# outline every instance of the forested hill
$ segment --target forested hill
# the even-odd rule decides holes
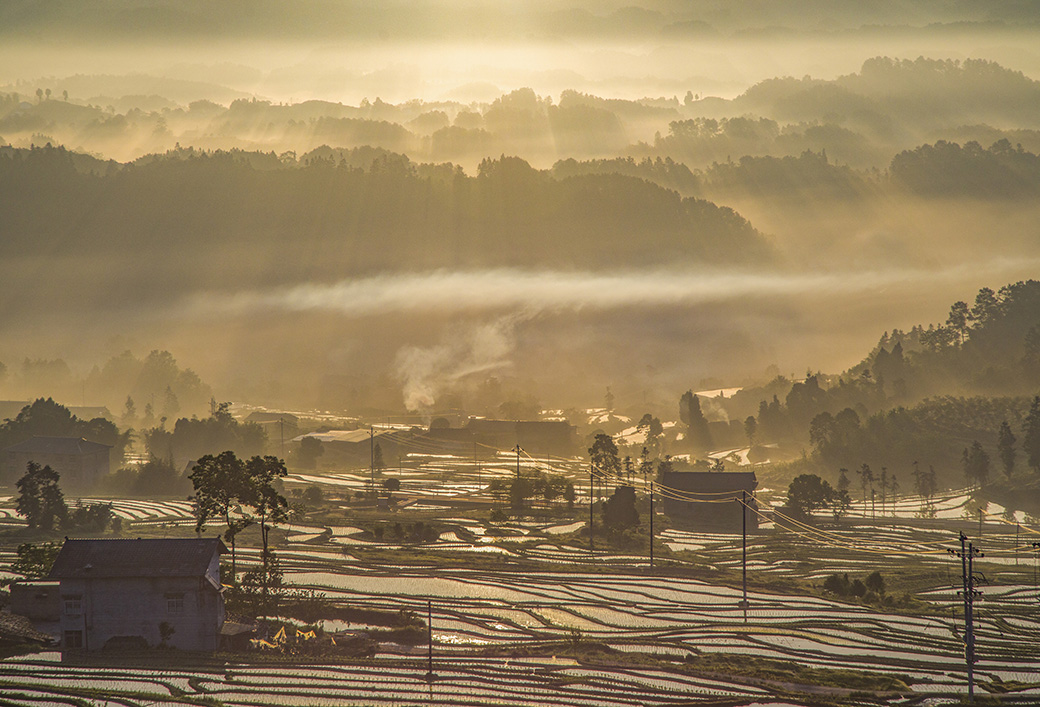
[[[882,385],[905,396],[918,397],[952,392],[997,395],[1033,395],[1040,386],[1040,281],[1029,280],[1006,285],[995,291],[990,288],[980,289],[971,305],[962,300],[952,304],[946,321],[937,325],[915,326],[908,332],[897,330],[884,334],[877,347],[853,372],[869,372]]]
[[[73,155],[60,147],[0,151],[0,209],[4,214],[0,251],[5,257],[59,251],[66,255],[175,252],[181,257],[232,251],[256,261],[262,254],[308,254],[307,275],[342,274],[406,267],[622,267],[719,261],[746,263],[771,257],[767,240],[736,212],[699,199],[687,198],[643,180],[619,175],[584,175],[560,179],[512,157],[484,161],[473,178],[451,165],[416,165],[403,156],[381,153],[361,168],[356,154],[327,150],[303,160],[283,163],[272,154],[178,152],[129,164],[74,162]]]

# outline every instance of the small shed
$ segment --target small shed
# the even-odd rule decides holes
[[[107,647],[136,645],[163,646],[194,651],[215,651],[219,646],[225,615],[218,558],[227,550],[220,538],[204,539],[66,539],[47,579],[60,583],[62,651],[97,650]]]

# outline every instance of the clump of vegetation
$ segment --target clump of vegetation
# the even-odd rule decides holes
[[[898,596],[886,592],[886,585],[884,577],[880,571],[874,571],[862,579],[856,578],[850,580],[848,573],[834,574],[830,575],[824,580],[823,587],[824,591],[836,597],[856,599],[866,604],[895,608],[913,609],[919,607],[923,604],[908,592]]]
[[[906,691],[915,680],[905,675],[892,675],[840,669],[836,670],[813,668],[793,662],[722,653],[687,654],[684,664],[687,672],[698,674],[719,674],[743,676],[789,683],[838,687],[866,691]]]
[[[59,484],[60,474],[49,466],[43,466],[31,461],[27,465],[27,471],[16,483],[18,494],[16,505],[17,513],[27,519],[30,529],[46,531],[62,530],[95,533],[103,533],[111,524],[117,532],[122,523],[113,515],[111,503],[77,504],[70,509],[66,502]]]

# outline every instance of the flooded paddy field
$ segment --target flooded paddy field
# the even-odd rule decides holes
[[[781,705],[790,688],[720,673],[690,674],[689,659],[715,654],[782,661],[810,669],[858,671],[907,680],[910,690],[937,705],[957,699],[965,684],[960,562],[947,551],[958,548],[957,532],[969,532],[987,553],[976,566],[988,579],[976,611],[977,679],[989,685],[1013,684],[1018,698],[1040,697],[1040,559],[1030,545],[1040,531],[991,507],[984,513],[981,537],[966,494],[954,492],[932,500],[933,516],[922,519],[920,498],[903,497],[876,509],[857,503],[845,520],[808,526],[766,521],[747,540],[748,603],[745,611],[741,582],[745,544],[741,535],[701,532],[675,525],[658,513],[654,567],[650,566],[646,534],[622,546],[598,539],[589,547],[587,472],[579,461],[521,459],[522,470],[550,469],[586,486],[573,512],[533,506],[517,517],[493,520],[489,510],[505,507],[489,490],[492,480],[516,474],[516,459],[505,455],[483,462],[429,455],[383,473],[400,479],[400,509],[376,509],[334,500],[344,488],[362,492],[372,479],[357,470],[289,477],[287,487],[318,485],[333,499],[326,515],[300,515],[276,530],[275,546],[287,584],[317,592],[337,606],[425,615],[430,602],[435,680],[427,682],[426,647],[382,642],[375,657],[327,664],[266,665],[225,656],[215,665],[127,669],[62,662],[60,654],[37,654],[0,660],[0,705],[143,705],[184,703],[203,698],[222,705],[663,705],[680,704]],[[112,500],[114,510],[128,526],[149,534],[189,534],[194,523],[189,501]],[[889,593],[870,602],[823,593],[822,582],[836,573],[860,580],[876,570],[889,580]],[[435,537],[415,543],[395,536],[392,527],[421,521],[436,528]],[[245,541],[237,547],[240,569],[256,565],[261,553]],[[0,499],[0,523],[19,524],[11,499]],[[337,621],[328,630],[368,630],[368,624]],[[567,647],[597,647],[593,655],[575,656]],[[10,564],[14,548],[3,548],[0,564]],[[824,692],[844,700],[850,691],[834,688]],[[894,704],[906,698],[876,698]]]

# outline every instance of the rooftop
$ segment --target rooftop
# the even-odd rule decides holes
[[[205,575],[214,555],[226,552],[226,548],[220,538],[184,539],[66,539],[47,578],[53,580],[78,578],[145,577],[181,577]]]
[[[37,436],[6,448],[4,452],[48,454],[71,455],[90,454],[111,449],[111,445],[94,442],[82,438]]]

